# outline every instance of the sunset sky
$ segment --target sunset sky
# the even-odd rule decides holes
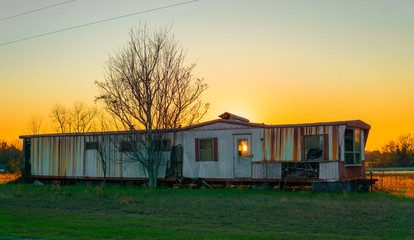
[[[93,82],[103,79],[104,62],[111,53],[128,41],[128,32],[133,27],[145,22],[151,29],[172,25],[176,38],[187,50],[187,62],[197,62],[196,75],[203,78],[210,87],[202,98],[212,105],[206,120],[215,119],[220,114],[226,111],[243,116],[254,122],[273,124],[284,124],[352,120],[360,119],[372,126],[366,149],[374,150],[400,135],[414,132],[414,1],[355,0],[347,1],[296,1],[236,1],[202,0],[190,2],[182,1],[92,0],[62,1],[40,0],[1,0],[0,8],[0,139],[13,140],[27,133],[27,122],[32,114],[42,114],[47,122],[51,107],[57,102],[68,106],[79,100],[91,105],[98,92]],[[30,37],[134,13],[139,14],[35,38]],[[162,8],[179,3],[187,4]],[[31,39],[11,43],[26,38]]]

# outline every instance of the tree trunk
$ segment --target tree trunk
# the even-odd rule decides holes
[[[153,171],[154,170],[150,170],[149,172],[148,170],[148,187],[151,189],[153,189],[157,187],[156,184],[157,186],[156,181],[156,176],[154,176]]]
[[[148,169],[148,187],[151,189],[157,188],[157,173],[158,169],[152,164],[151,166],[150,164],[150,169]]]

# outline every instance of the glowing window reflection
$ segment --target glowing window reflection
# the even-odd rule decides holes
[[[238,155],[244,157],[248,156],[249,147],[248,146],[248,141],[246,140],[238,140]]]

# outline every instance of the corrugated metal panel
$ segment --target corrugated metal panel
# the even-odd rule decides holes
[[[305,127],[281,128],[269,128],[263,129],[262,154],[262,161],[303,161],[301,151],[303,151],[304,146],[301,140],[305,135],[326,134],[329,136],[329,159],[325,159],[334,161],[338,160],[338,130],[339,126],[309,126]]]
[[[254,162],[252,165],[252,178],[255,179],[281,179],[282,175],[281,168],[281,163],[279,162]]]
[[[85,150],[85,142],[99,142],[103,153],[106,164],[106,176],[109,178],[134,178],[147,177],[147,175],[139,163],[133,160],[129,160],[125,153],[120,153],[119,148],[115,145],[118,141],[113,141],[114,136],[108,135],[93,135],[89,136],[81,135],[77,136],[70,135],[66,136],[55,136],[36,138],[32,138],[31,154],[31,174],[35,176],[77,177],[93,177],[104,178],[104,168],[98,151],[94,149]],[[167,162],[169,158],[169,152],[162,152],[162,161],[159,168],[158,177],[163,178],[165,177],[167,166]],[[171,132],[171,138],[173,137]]]
[[[333,162],[321,162],[320,165],[319,178],[325,180],[338,180],[339,178],[339,162],[337,161]]]
[[[83,176],[83,171],[84,141],[84,137],[44,137],[42,138],[34,138],[32,141],[32,160],[31,164],[32,168],[31,171],[32,175],[53,176]]]

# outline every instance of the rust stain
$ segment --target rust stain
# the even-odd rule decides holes
[[[338,126],[334,126],[332,130],[332,142],[331,146],[332,152],[332,157],[331,155],[332,160],[337,161],[338,159],[338,134],[339,128]]]
[[[338,160],[338,147],[339,126],[306,126],[304,127],[282,128],[276,128],[264,129],[263,132],[262,153],[263,153],[262,161],[298,161],[303,160],[303,148],[305,147],[302,140],[304,136],[318,134],[328,135],[328,137],[325,141],[326,149],[329,149],[329,157],[326,158],[334,162]]]
[[[274,129],[270,129],[270,160],[275,160],[276,158],[276,154],[275,156],[276,150],[275,148],[276,148],[275,144],[276,138]]]
[[[283,150],[282,146],[283,146],[282,142],[281,133],[282,130],[280,129],[276,129],[277,133],[278,145],[278,155],[277,159],[271,159],[274,160],[281,160],[283,157]]]
[[[293,161],[297,161],[298,159],[298,155],[297,157],[298,151],[298,144],[299,146],[298,141],[299,143],[298,138],[299,134],[298,133],[298,128],[294,128],[293,135],[293,154],[292,158]]]

